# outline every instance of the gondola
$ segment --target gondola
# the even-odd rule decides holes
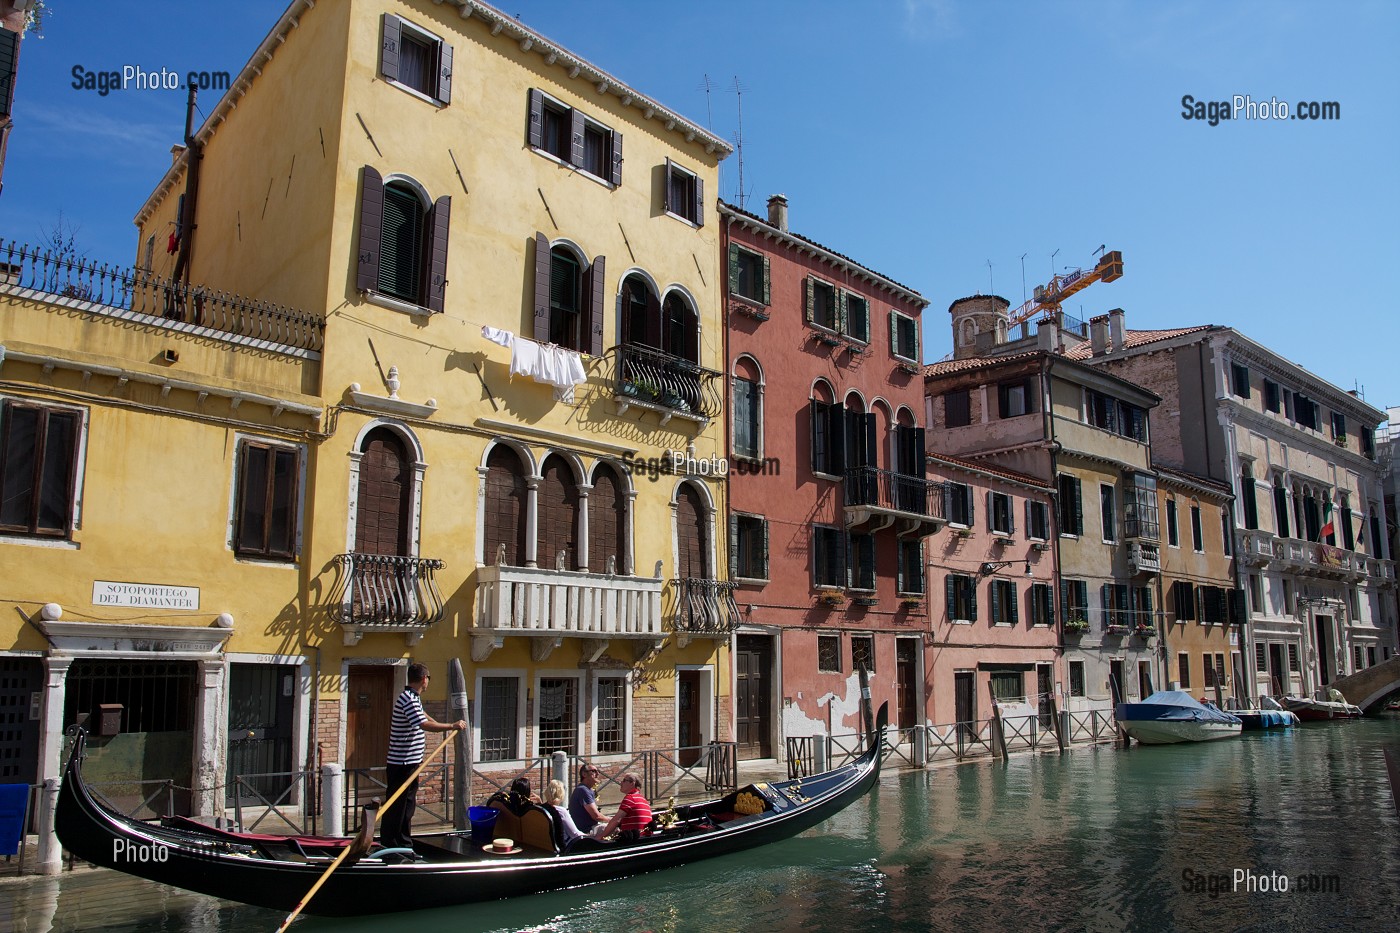
[[[635,841],[606,843],[588,841],[564,852],[547,807],[530,810],[493,834],[517,833],[518,851],[496,855],[465,831],[416,835],[412,861],[372,852],[339,866],[305,910],[322,916],[347,916],[457,905],[518,896],[616,879],[732,853],[786,839],[834,815],[869,792],[879,778],[887,705],[882,705],[867,748],[856,760],[830,771],[800,779],[747,785],[719,799],[674,808],[669,823]],[[293,910],[345,846],[346,840],[245,834],[215,830],[190,821],[160,823],[140,821],[117,813],[96,799],[82,781],[84,738],[80,731],[68,760],[56,810],[56,829],[61,845],[80,859],[137,876],[221,898],[284,911]],[[503,810],[498,824],[513,817]]]

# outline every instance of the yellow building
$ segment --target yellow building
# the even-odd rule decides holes
[[[507,771],[554,751],[604,757],[728,738],[730,677],[722,652],[735,623],[724,544],[723,415],[718,237],[711,201],[726,143],[494,8],[476,2],[294,1],[138,212],[138,265],[206,286],[142,326],[65,314],[57,297],[34,303],[45,316],[16,378],[35,394],[47,385],[44,358],[53,347],[100,347],[106,382],[70,367],[74,391],[101,392],[122,447],[92,448],[77,468],[83,514],[56,548],[2,546],[5,561],[51,564],[73,588],[6,594],[31,611],[52,600],[76,619],[130,619],[222,633],[198,655],[206,675],[227,683],[196,708],[213,735],[229,728],[257,690],[236,691],[239,656],[272,670],[264,704],[286,708],[288,768],[320,758],[362,768],[383,765],[389,707],[411,659],[426,661],[435,675],[425,698],[432,714],[446,716],[448,658],[465,663],[476,761]],[[94,579],[199,587],[201,613],[98,610],[87,588]],[[244,555],[233,513],[246,498],[233,465],[258,457],[284,545]],[[305,311],[233,316],[215,297],[229,291]],[[139,380],[120,373],[152,371],[178,387],[151,382],[151,412],[126,405]],[[34,627],[7,621],[16,648],[46,653]],[[84,538],[100,517],[108,542],[105,565]],[[138,530],[170,512],[156,550]],[[183,437],[161,406],[190,410]],[[125,343],[95,334],[96,327],[132,330]],[[99,517],[96,503],[110,495],[123,510]],[[208,610],[233,615],[233,629],[214,627]],[[256,337],[193,337],[200,328]]]

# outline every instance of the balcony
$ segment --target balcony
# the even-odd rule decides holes
[[[862,530],[869,532],[896,525],[898,536],[923,537],[934,533],[945,524],[943,484],[922,478],[871,467],[858,467],[846,470],[844,480],[844,503],[847,528],[866,526]]]
[[[323,343],[325,320],[315,315],[157,276],[146,270],[109,266],[13,242],[0,248],[0,283],[11,290],[102,316],[189,334],[216,336],[237,344],[279,352],[319,352]]]
[[[1154,574],[1160,572],[1160,553],[1157,545],[1134,542],[1129,545],[1129,562],[1133,573],[1143,573]]]
[[[481,663],[510,636],[530,637],[533,658],[541,663],[566,636],[584,639],[584,659],[591,662],[601,656],[611,639],[636,640],[635,650],[639,658],[660,645],[663,638],[661,597],[663,584],[659,571],[653,578],[526,567],[488,566],[477,569],[476,617],[472,635],[472,659]]]
[[[614,399],[619,416],[633,406],[661,413],[661,424],[665,425],[675,416],[704,425],[721,414],[723,402],[723,384],[720,373],[706,369],[693,362],[648,347],[635,345],[618,345],[610,352],[614,361]]]
[[[679,646],[683,647],[694,638],[728,638],[742,621],[734,596],[737,584],[725,581],[685,578],[679,581],[679,599],[675,625]]]
[[[399,632],[407,634],[409,644],[417,643],[426,629],[441,620],[444,614],[444,601],[432,575],[445,565],[439,560],[412,557],[347,553],[333,558],[338,572],[330,605],[342,624],[346,646],[357,645],[365,633]]]

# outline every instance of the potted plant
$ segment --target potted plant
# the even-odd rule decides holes
[[[841,606],[845,601],[845,594],[838,590],[826,590],[819,593],[819,602],[826,607],[833,608]]]
[[[1068,634],[1080,634],[1088,630],[1090,624],[1080,613],[1076,612],[1071,614],[1065,620],[1063,624],[1064,631]]]
[[[855,605],[868,608],[876,606],[878,602],[877,596],[856,596],[853,601]]]
[[[916,596],[906,596],[900,598],[900,606],[905,609],[910,610],[918,609],[922,607],[922,597]]]
[[[1154,626],[1143,624],[1138,624],[1135,629],[1135,634],[1139,637],[1145,638],[1155,636],[1156,634],[1156,630]]]

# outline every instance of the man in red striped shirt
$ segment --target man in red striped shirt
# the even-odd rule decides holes
[[[642,833],[651,822],[653,816],[651,806],[641,791],[640,780],[634,772],[628,772],[623,775],[619,782],[624,796],[616,812],[606,826],[597,834],[598,838],[606,838],[616,830],[620,841],[634,841],[640,838]]]

